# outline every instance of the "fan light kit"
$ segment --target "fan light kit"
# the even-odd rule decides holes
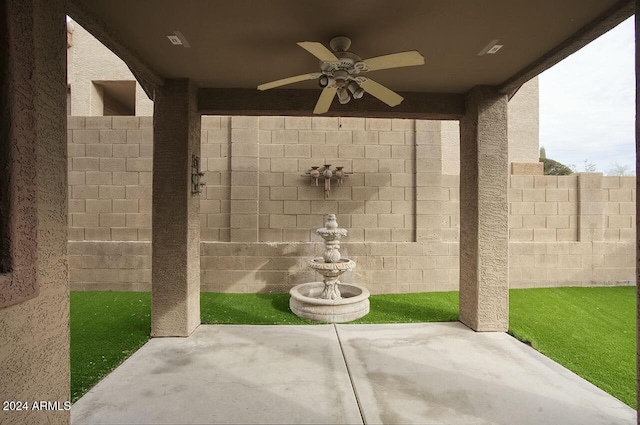
[[[347,36],[337,36],[330,41],[331,50],[318,42],[298,42],[297,44],[320,60],[320,72],[305,74],[287,78],[263,84],[256,87],[261,91],[312,79],[317,79],[320,86],[323,90],[314,109],[313,114],[323,114],[329,110],[334,98],[337,94],[340,104],[347,104],[353,99],[362,99],[365,91],[391,107],[397,106],[403,101],[403,97],[384,86],[372,80],[361,75],[366,72],[410,66],[424,65],[425,61],[423,56],[415,50],[376,57],[362,60],[358,55],[348,51],[352,41]]]

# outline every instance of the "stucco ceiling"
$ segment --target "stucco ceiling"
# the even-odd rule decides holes
[[[617,0],[328,0],[321,1],[287,0],[168,1],[164,0],[76,0],[85,3],[113,35],[132,50],[157,73],[166,78],[191,78],[202,87],[253,88],[262,83],[318,70],[318,61],[295,43],[299,41],[320,41],[326,45],[334,35],[348,35],[353,42],[350,50],[364,58],[414,49],[426,57],[426,66],[380,71],[367,75],[397,91],[462,93],[476,85],[499,85],[561,43],[616,4]],[[190,44],[190,48],[172,45],[166,37],[176,30],[181,31]],[[493,39],[505,46],[495,55],[477,55]],[[293,88],[318,88],[313,80],[286,87]]]

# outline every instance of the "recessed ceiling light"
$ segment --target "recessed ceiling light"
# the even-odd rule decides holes
[[[482,49],[478,54],[478,56],[482,56],[486,54],[494,54],[498,52],[503,46],[504,45],[498,44],[499,40],[492,40],[489,44]]]
[[[503,46],[503,45],[496,44],[487,51],[487,54],[494,54],[498,52]]]
[[[182,43],[180,39],[175,35],[168,35],[167,37],[172,44],[175,45],[182,45]]]
[[[180,45],[186,48],[190,48],[191,47],[185,36],[179,31],[175,30],[173,35],[167,35],[167,37],[172,44],[175,45]]]

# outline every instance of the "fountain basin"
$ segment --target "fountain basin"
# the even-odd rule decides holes
[[[369,291],[365,288],[355,285],[342,283],[338,284],[342,298],[338,299],[323,299],[319,298],[325,287],[324,282],[311,282],[298,285],[294,287],[290,290],[290,308],[292,312],[298,316],[317,321],[333,323],[341,323],[353,321],[366,315],[369,311]]]

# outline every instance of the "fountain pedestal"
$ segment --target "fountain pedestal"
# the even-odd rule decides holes
[[[323,257],[314,258],[309,261],[309,267],[324,276],[323,282],[311,282],[298,285],[290,289],[290,309],[297,316],[319,321],[335,323],[349,322],[364,316],[369,312],[369,291],[357,285],[340,283],[339,278],[342,274],[355,268],[355,262],[347,258],[342,258],[339,252],[340,245],[339,240],[347,234],[347,230],[339,228],[334,214],[329,214],[324,228],[317,229],[316,233],[325,240],[325,252]]]

